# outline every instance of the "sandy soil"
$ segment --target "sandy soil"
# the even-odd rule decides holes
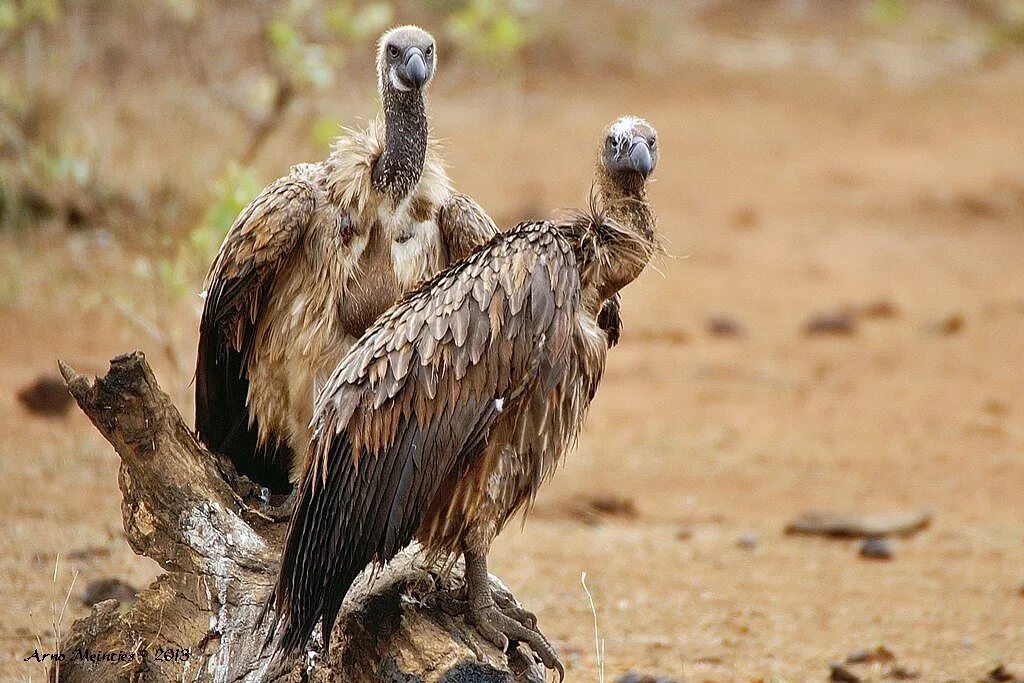
[[[454,179],[506,222],[581,203],[587,192],[592,155],[600,128],[625,110],[646,115],[660,130],[663,157],[652,196],[672,255],[624,293],[625,336],[613,355],[577,451],[543,494],[525,527],[506,530],[492,552],[492,567],[533,611],[563,653],[570,681],[598,681],[593,618],[579,577],[583,571],[595,599],[608,679],[630,670],[657,672],[683,680],[824,680],[830,662],[883,643],[924,680],[978,680],[999,661],[1024,677],[1024,301],[1024,99],[1019,86],[978,75],[907,90],[781,71],[769,77],[712,72],[676,74],[670,82],[619,84],[597,96],[555,81],[528,95],[466,91],[441,83],[434,94],[435,128],[446,138]],[[20,662],[35,643],[53,641],[53,617],[78,572],[62,628],[88,611],[74,598],[89,581],[111,575],[143,587],[158,569],[126,548],[120,528],[116,456],[80,414],[53,422],[29,417],[14,400],[14,391],[62,357],[81,369],[101,371],[110,355],[154,342],[103,306],[99,292],[115,285],[129,257],[81,236],[0,237],[0,247],[22,293],[0,311],[0,517],[0,678],[42,680],[40,665]],[[933,527],[895,545],[895,560],[882,562],[858,559],[856,542],[784,536],[786,521],[807,508],[865,511],[934,510]],[[894,318],[858,318],[854,335],[809,337],[802,330],[810,315],[883,301],[896,307]],[[570,503],[597,494],[632,499],[637,514],[585,525]],[[187,380],[151,351],[165,384],[188,407]],[[727,340],[707,334],[711,314],[731,316],[747,333]],[[179,306],[185,363],[191,364],[195,302]],[[941,321],[962,315],[963,329],[943,335]],[[881,677],[887,666],[851,667],[864,676]],[[99,274],[84,278],[67,263],[86,263]],[[744,535],[757,537],[752,549],[737,542]]]

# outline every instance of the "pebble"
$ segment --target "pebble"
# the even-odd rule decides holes
[[[45,374],[40,376],[30,384],[25,386],[18,391],[17,396],[18,401],[32,414],[47,417],[59,417],[65,415],[70,409],[74,401],[62,378],[54,375]]]
[[[744,336],[746,332],[744,326],[734,319],[726,315],[720,314],[716,314],[708,318],[706,327],[708,334],[715,337],[728,338],[734,338]]]
[[[738,537],[737,541],[737,545],[741,548],[748,550],[753,550],[758,546],[759,538],[757,534],[750,533],[748,534],[744,534]]]
[[[884,538],[873,537],[865,540],[861,545],[859,553],[861,557],[869,559],[882,560],[891,560],[894,555],[890,542]]]
[[[891,668],[883,677],[884,678],[894,680],[913,680],[920,677],[920,672],[918,671],[908,669],[903,666],[898,665]]]
[[[981,683],[1015,683],[1019,680],[1002,664],[999,664],[989,672],[987,676]]]
[[[834,663],[830,665],[830,672],[829,681],[840,683],[861,683],[861,678],[854,674],[841,664],[839,663]]]
[[[935,333],[949,336],[957,334],[963,330],[966,324],[964,317],[959,314],[952,314],[934,324],[932,328]]]
[[[833,313],[822,313],[814,315],[805,323],[804,330],[805,334],[813,336],[823,336],[827,335],[838,336],[845,336],[854,334],[856,330],[856,316],[847,310]]]

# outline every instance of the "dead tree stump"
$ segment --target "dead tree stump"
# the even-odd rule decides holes
[[[279,671],[269,671],[269,653],[262,652],[267,627],[257,620],[273,581],[287,524],[258,514],[259,493],[247,479],[237,477],[229,461],[204,450],[158,383],[143,354],[139,351],[112,359],[108,375],[90,381],[62,363],[59,368],[80,407],[122,458],[119,478],[125,533],[134,552],[155,559],[165,570],[128,609],[111,600],[95,605],[90,616],[76,621],[61,647],[65,659],[50,678],[70,683],[99,683],[119,681],[319,681],[419,683],[463,683],[471,681],[513,683],[544,682],[544,668],[521,647],[506,656],[486,641],[461,617],[453,591],[462,585],[461,568],[439,573],[426,565],[414,547],[409,549],[373,577],[362,576],[352,589],[333,632],[331,653],[325,654],[315,646]]]

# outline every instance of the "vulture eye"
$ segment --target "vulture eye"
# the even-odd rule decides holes
[[[430,56],[432,55],[434,50],[434,45],[429,45],[431,46],[428,46],[425,52],[426,56]]]
[[[651,138],[650,141],[650,148],[653,149],[657,146],[657,142],[656,138]]]
[[[399,54],[399,49],[393,45],[388,45],[388,53],[391,57],[396,58]]]

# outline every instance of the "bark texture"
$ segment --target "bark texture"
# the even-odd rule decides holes
[[[133,551],[155,559],[165,570],[128,609],[111,600],[95,605],[90,615],[76,622],[62,645],[64,660],[50,678],[68,682],[159,681],[386,681],[396,683],[543,682],[545,670],[521,646],[507,656],[488,643],[463,619],[456,592],[462,585],[461,564],[441,573],[425,564],[414,546],[373,576],[363,575],[352,588],[333,632],[331,653],[325,654],[315,646],[294,661],[274,662],[261,650],[269,627],[258,620],[266,597],[273,583],[287,523],[274,521],[259,512],[261,494],[247,479],[236,476],[230,463],[202,448],[158,383],[141,351],[114,358],[106,376],[90,380],[61,363],[61,372],[80,407],[121,457],[120,483],[124,528]]]

